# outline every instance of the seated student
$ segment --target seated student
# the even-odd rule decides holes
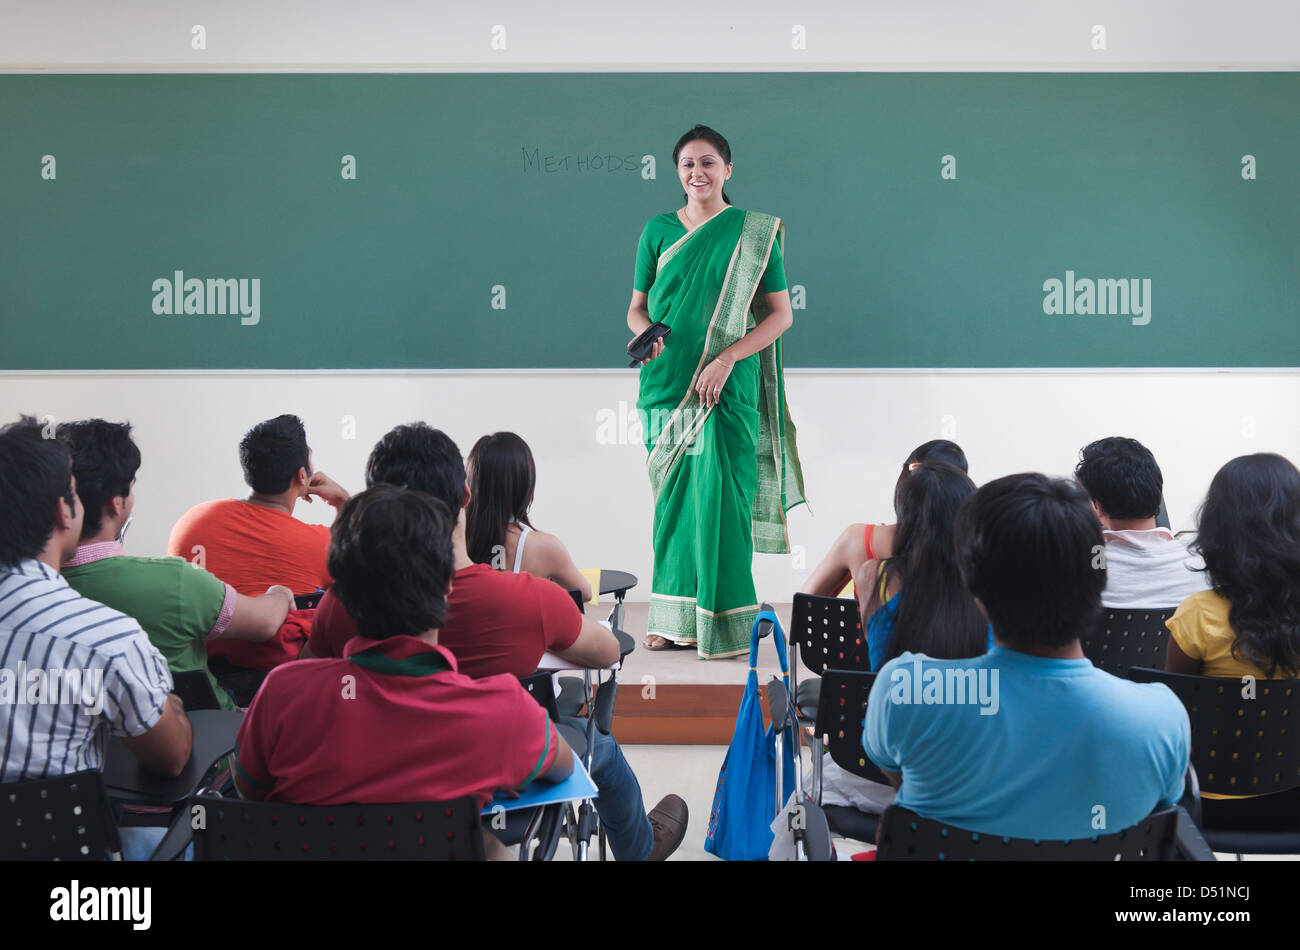
[[[179,698],[171,693],[172,679],[165,660],[132,618],[77,594],[59,574],[60,567],[76,550],[83,519],[67,445],[55,439],[44,438],[40,424],[29,417],[0,429],[0,624],[0,784],[53,777],[102,767],[108,735],[123,736],[126,748],[148,769],[170,777],[181,774],[192,751],[192,730]],[[120,834],[127,859],[147,857],[164,829],[122,828]],[[24,706],[16,704],[15,689],[26,689]]]
[[[1172,672],[1237,679],[1246,676],[1264,679],[1300,677],[1300,471],[1282,456],[1262,453],[1236,458],[1224,465],[1214,477],[1199,516],[1199,531],[1192,548],[1202,554],[1211,587],[1184,600],[1167,623],[1170,632],[1165,667]],[[1216,800],[1235,797],[1202,792],[1206,822],[1219,827],[1266,827],[1277,818],[1297,822],[1297,796],[1289,792],[1261,797],[1248,815],[1222,811]]]
[[[481,437],[471,450],[465,465],[470,488],[470,502],[466,509],[466,539],[469,556],[474,562],[517,573],[524,572],[549,579],[567,589],[581,591],[584,602],[591,599],[591,585],[574,563],[563,543],[554,535],[535,530],[528,519],[536,482],[535,462],[527,443],[515,433],[500,432]]]
[[[991,628],[964,584],[957,561],[953,533],[957,509],[976,489],[966,472],[942,462],[919,463],[899,486],[893,557],[865,562],[855,578],[860,600],[871,671],[878,671],[886,661],[908,651],[946,659],[977,656],[993,647]],[[894,800],[892,789],[847,773],[827,758],[823,763],[822,804],[849,805],[877,815]]]
[[[802,592],[821,596],[836,597],[866,561],[887,559],[893,554],[896,525],[854,523],[844,530],[833,544],[831,549],[803,586]],[[968,466],[964,452],[956,443],[946,440],[933,440],[917,447],[904,462],[895,486],[895,511],[899,494],[909,472],[922,462],[930,461],[945,462],[967,473]]]
[[[1172,607],[1207,587],[1200,559],[1189,553],[1187,545],[1156,524],[1163,492],[1163,476],[1151,452],[1135,439],[1112,437],[1096,441],[1083,448],[1074,475],[1089,496],[1104,530],[1107,583],[1101,599],[1105,608]]]
[[[545,713],[513,675],[474,679],[458,671],[455,656],[438,642],[454,574],[450,514],[441,501],[418,491],[381,484],[347,501],[333,527],[329,561],[335,592],[356,623],[360,635],[349,642],[343,659],[304,659],[272,669],[252,703],[238,733],[236,786],[243,797],[302,804],[437,802],[473,795],[484,808],[498,789],[521,790],[533,780],[561,781],[573,771],[572,754]]]
[[[993,646],[991,627],[978,609],[962,579],[956,556],[953,531],[958,507],[976,490],[973,481],[959,468],[940,462],[920,462],[900,484],[896,500],[897,529],[893,538],[893,557],[865,561],[855,576],[871,670],[877,672],[886,661],[908,650],[939,658],[959,658],[979,655]]]
[[[172,528],[167,554],[192,560],[233,586],[241,595],[256,596],[273,584],[287,586],[296,594],[313,593],[329,584],[326,560],[329,541],[329,527],[303,523],[292,516],[298,500],[319,497],[338,510],[349,494],[322,472],[312,472],[310,451],[301,421],[294,415],[282,415],[254,426],[242,439],[239,449],[245,481],[252,490],[247,499],[222,499],[202,503],[190,509]]]
[[[1106,577],[1092,566],[1094,547],[1103,543],[1097,517],[1075,484],[1032,473],[998,478],[979,489],[959,510],[955,535],[963,577],[992,624],[997,645],[984,656],[963,660],[938,660],[907,652],[884,665],[869,698],[863,741],[866,752],[899,788],[897,803],[926,817],[976,832],[1034,839],[1076,839],[1119,831],[1180,800],[1189,755],[1190,725],[1182,704],[1166,686],[1121,680],[1093,667],[1081,650],[1080,639],[1096,621]]]
[[[150,640],[164,655],[172,672],[204,671],[222,708],[233,711],[235,704],[207,670],[207,643],[222,637],[259,642],[273,639],[294,603],[292,590],[276,585],[255,599],[241,594],[207,571],[176,557],[127,557],[121,542],[133,517],[135,477],[142,457],[131,437],[131,425],[94,420],[60,424],[56,434],[73,449],[73,471],[84,513],[80,542],[74,556],[63,565],[63,575],[77,592],[131,616],[144,628]]]
[[[619,645],[610,630],[580,612],[565,590],[552,582],[526,574],[505,573],[471,561],[466,550],[464,507],[470,500],[463,461],[456,445],[446,434],[423,423],[395,427],[376,444],[365,471],[367,488],[382,484],[403,485],[432,495],[459,514],[451,530],[455,576],[438,641],[456,657],[458,670],[475,679],[502,673],[524,676],[534,673],[544,652],[549,651],[576,664],[593,668],[606,667],[619,660]],[[616,860],[664,860],[680,845],[689,819],[686,803],[676,795],[667,795],[647,817],[638,782],[614,737],[595,731],[591,775],[600,792],[596,807]],[[313,656],[338,656],[358,630],[333,589],[321,598],[308,649]],[[584,724],[570,719],[579,729]]]

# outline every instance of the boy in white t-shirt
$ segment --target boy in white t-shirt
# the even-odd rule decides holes
[[[1105,608],[1171,608],[1209,587],[1201,559],[1189,553],[1185,543],[1175,538],[1169,529],[1156,526],[1163,490],[1163,476],[1151,452],[1138,441],[1120,436],[1098,440],[1081,449],[1081,460],[1075,470],[1076,479],[1088,493],[1102,526],[1105,544],[1107,583],[1101,598]]]

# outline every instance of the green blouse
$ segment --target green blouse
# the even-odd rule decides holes
[[[644,227],[638,245],[633,286],[634,290],[648,293],[655,279],[658,259],[661,252],[681,238],[687,231],[674,211],[653,217]],[[788,289],[780,242],[776,240],[773,244],[766,268],[759,282],[758,292],[771,293]]]

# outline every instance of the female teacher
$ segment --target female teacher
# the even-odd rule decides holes
[[[747,652],[758,607],[751,568],[753,552],[789,553],[785,512],[805,500],[794,430],[785,402],[780,337],[794,322],[783,265],[783,223],[775,216],[733,207],[722,188],[733,170],[728,142],[715,130],[698,125],[680,138],[672,155],[685,192],[686,207],[651,218],[640,235],[628,325],[635,336],[659,320],[673,329],[641,365],[638,412],[643,423],[654,509],[654,568],[646,647],[694,646],[702,658],[725,657]]]

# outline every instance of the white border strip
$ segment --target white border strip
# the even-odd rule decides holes
[[[0,370],[0,378],[89,377],[171,377],[176,376],[253,377],[300,376],[353,377],[528,376],[622,376],[634,380],[637,374],[629,369],[597,368],[504,368],[432,369],[410,368],[352,369],[204,369]],[[879,376],[1100,375],[1300,375],[1300,366],[1274,367],[1020,367],[836,368],[785,367],[784,375],[802,377],[833,376],[860,377]]]
[[[1142,62],[1080,61],[1070,63],[1048,62],[992,63],[973,61],[936,63],[918,62],[880,63],[837,62],[821,63],[758,62],[716,63],[558,63],[536,62],[502,63],[319,63],[301,64],[265,63],[233,63],[194,65],[174,63],[36,64],[0,64],[0,75],[127,74],[360,74],[473,73],[496,74],[527,73],[664,73],[687,72],[748,73],[790,72],[939,73],[1148,73],[1285,72],[1300,71],[1300,61],[1246,63],[1235,61]]]

